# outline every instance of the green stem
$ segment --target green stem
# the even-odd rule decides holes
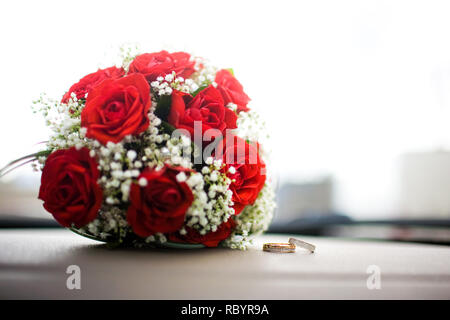
[[[21,157],[12,161],[2,168],[0,170],[0,177],[1,177],[15,169],[16,169],[26,164],[36,160],[40,157],[49,155],[52,152],[49,150],[43,150],[45,151],[41,151]],[[16,166],[12,168],[11,167],[20,162],[25,160],[29,160],[23,163]]]
[[[10,168],[12,167],[8,167],[8,170],[5,169],[7,169],[6,167],[1,170],[3,171],[0,171],[0,178],[4,176],[10,172],[23,166],[36,160],[37,159],[31,159],[29,160],[19,164],[17,166]]]

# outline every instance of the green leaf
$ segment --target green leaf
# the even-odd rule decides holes
[[[12,161],[2,168],[0,170],[0,177],[1,177],[10,172],[28,163],[32,162],[36,160],[40,157],[43,156],[47,157],[51,152],[51,150],[44,150],[39,152],[38,152],[21,157]]]
[[[227,70],[234,76],[235,76],[234,72],[232,68],[227,68],[229,69],[225,69]]]
[[[161,124],[161,128],[162,128],[164,133],[166,133],[170,135],[175,129],[176,128],[172,126],[172,125],[165,121],[162,121]]]
[[[192,96],[194,97],[203,90],[207,88],[209,85],[206,85],[202,86],[193,93]]]
[[[162,95],[164,96],[161,96],[159,101],[156,107],[155,111],[155,115],[159,117],[161,120],[166,121],[169,115],[171,106],[171,96],[167,95]]]

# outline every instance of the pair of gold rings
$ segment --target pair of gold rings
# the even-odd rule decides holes
[[[306,242],[298,239],[293,238],[289,238],[289,243],[265,243],[263,246],[263,251],[271,252],[284,253],[294,253],[296,249],[297,245],[298,246],[307,250],[311,253],[315,253],[315,245]]]

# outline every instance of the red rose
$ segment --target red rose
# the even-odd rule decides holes
[[[89,155],[89,151],[86,147],[79,150],[73,148],[62,150],[58,150],[49,155],[44,166],[41,178],[41,184],[39,192],[39,199],[44,201],[43,205],[46,210],[51,213],[60,224],[65,227],[70,227],[73,223],[77,228],[82,227],[96,218],[98,210],[101,206],[103,198],[102,188],[96,183],[99,177],[99,173],[96,161]]]
[[[172,103],[168,121],[177,128],[185,129],[189,131],[192,138],[194,133],[194,121],[201,121],[202,134],[209,129],[216,129],[223,133],[227,129],[233,129],[237,128],[236,122],[237,120],[237,114],[224,106],[224,103],[219,91],[212,86],[210,86],[199,92],[193,99],[191,96],[175,91],[172,93]]]
[[[165,51],[155,53],[145,53],[137,56],[131,63],[129,67],[129,73],[140,73],[144,75],[149,82],[156,80],[157,77],[169,74],[175,71],[176,75],[185,78],[187,78],[195,72],[194,66],[195,62],[190,60],[190,54],[183,52],[170,53]]]
[[[257,148],[244,140],[236,136],[232,136],[232,138],[223,142],[223,154],[215,157],[221,156],[225,165],[223,169],[227,176],[234,181],[230,185],[230,189],[233,193],[232,200],[234,203],[235,214],[239,214],[243,210],[245,206],[253,204],[258,196],[265,183],[266,175],[265,173],[266,167],[264,163],[260,158]],[[229,169],[232,166],[236,172],[231,173]]]
[[[188,243],[203,244],[208,247],[217,247],[220,242],[228,238],[233,230],[235,228],[236,224],[232,218],[229,218],[227,222],[221,224],[218,228],[216,232],[210,232],[202,236],[198,231],[193,228],[187,227],[185,228],[187,232],[184,236],[178,233],[173,233],[168,236],[169,240],[174,242],[183,243]]]
[[[101,69],[93,73],[89,74],[84,77],[78,82],[71,86],[68,92],[64,94],[64,95],[61,101],[63,103],[67,103],[71,97],[71,93],[75,93],[77,98],[78,99],[85,98],[85,95],[90,92],[92,88],[98,85],[104,80],[109,78],[114,79],[122,77],[125,73],[124,68],[110,67],[111,68]]]
[[[171,103],[170,110],[168,116],[167,121],[176,128],[179,128],[180,122],[183,118],[185,113],[187,103],[193,99],[191,95],[177,90],[173,90],[171,97]]]
[[[220,92],[226,105],[231,102],[237,105],[237,112],[245,111],[249,111],[247,105],[250,99],[247,95],[243,90],[243,86],[241,84],[232,74],[229,70],[222,70],[218,71],[215,78],[215,82],[217,83],[217,88]]]
[[[136,234],[142,237],[147,237],[158,232],[164,233],[173,232],[180,229],[183,225],[186,211],[191,205],[193,201],[193,196],[192,192],[186,183],[177,181],[176,177],[179,173],[187,170],[183,168],[178,168],[166,166],[158,171],[148,169],[142,172],[138,179],[146,178],[147,184],[144,188],[137,184],[132,184],[130,192],[130,205],[127,212],[127,221],[133,229]]]
[[[81,126],[87,128],[87,137],[96,139],[104,144],[110,141],[115,143],[120,142],[126,135],[137,135],[147,129],[149,124],[148,114],[151,104],[149,85],[143,76],[139,74],[133,74],[117,79],[109,79],[105,80],[98,86],[92,89],[87,99],[85,107],[82,111],[81,116]]]

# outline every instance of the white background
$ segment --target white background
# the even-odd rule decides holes
[[[182,50],[206,57],[220,67],[232,67],[252,100],[252,106],[266,117],[272,134],[274,160],[283,181],[303,179],[310,176],[331,174],[337,183],[336,204],[338,209],[359,217],[375,217],[395,213],[397,158],[404,152],[430,150],[448,146],[449,137],[450,39],[450,1],[140,1],[78,1],[2,1],[0,5],[0,111],[0,166],[36,148],[35,143],[46,139],[47,133],[41,117],[31,114],[30,103],[44,91],[58,98],[75,82],[84,75],[112,64],[118,47],[125,43],[138,43],[145,51]],[[13,180],[29,171],[21,170],[8,177]]]

